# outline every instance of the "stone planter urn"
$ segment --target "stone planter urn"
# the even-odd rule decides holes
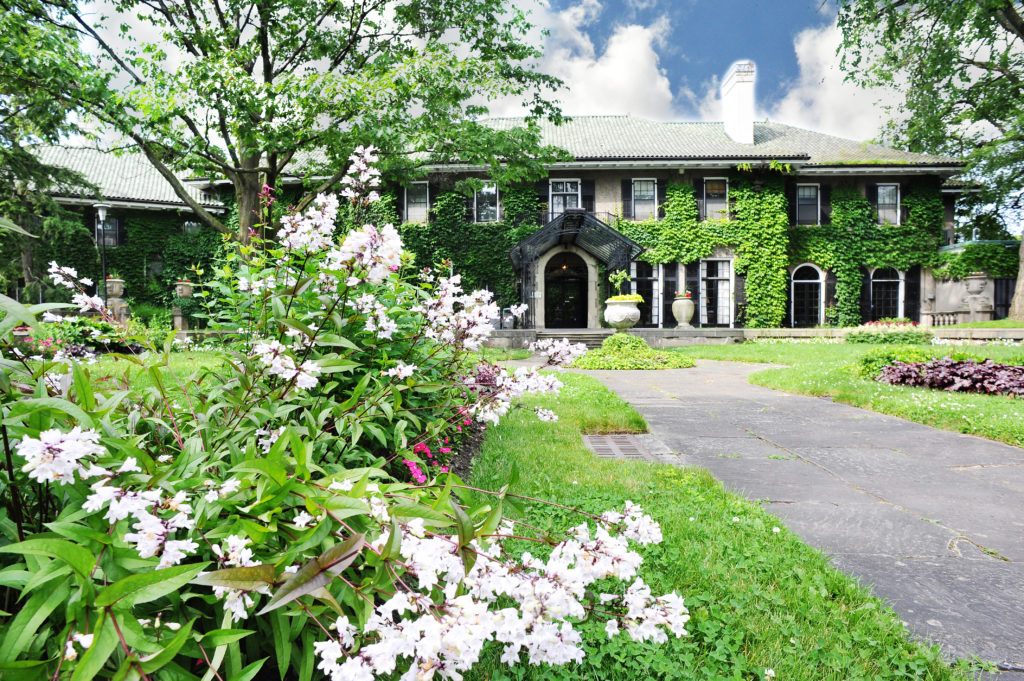
[[[965,283],[968,295],[975,296],[980,295],[987,285],[988,280],[987,276],[983,275],[973,275],[965,277],[964,281]]]
[[[181,298],[188,298],[192,297],[193,287],[192,283],[187,281],[177,281],[175,289],[176,297]]]
[[[122,298],[124,293],[124,286],[125,282],[123,279],[111,278],[106,278],[106,294],[107,298]]]
[[[672,313],[677,323],[677,328],[684,329],[693,329],[690,323],[695,311],[695,306],[692,298],[685,296],[676,296],[673,301],[671,308]]]
[[[609,299],[605,301],[606,307],[604,311],[604,319],[613,328],[620,332],[633,326],[640,320],[640,311],[638,307],[638,301],[630,300],[615,300]]]

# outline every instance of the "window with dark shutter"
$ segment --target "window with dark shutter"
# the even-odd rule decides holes
[[[819,216],[819,186],[816,184],[798,184],[796,187],[796,224],[801,225],[816,225],[820,223]]]
[[[596,188],[594,180],[581,180],[581,206],[587,213],[595,213]]]
[[[630,220],[634,219],[632,187],[632,180],[626,179],[621,181],[621,190],[622,218]]]
[[[657,212],[657,188],[655,179],[633,179],[632,187],[633,218],[636,220],[646,220],[655,217]]]
[[[568,180],[562,179],[551,179],[549,184],[550,190],[550,213],[552,218],[556,217],[561,214],[567,209],[580,207],[580,188],[581,182],[577,179]]]
[[[831,213],[832,209],[831,202],[831,186],[827,184],[822,184],[820,187],[820,202],[821,224],[831,224]]]
[[[665,216],[665,204],[667,200],[667,182],[663,179],[658,179],[656,188],[657,196],[657,204],[658,208],[657,215],[659,219],[664,218]]]
[[[96,223],[95,239],[97,246],[114,247],[121,246],[125,240],[125,218],[121,216],[110,216],[108,215],[104,224]]]

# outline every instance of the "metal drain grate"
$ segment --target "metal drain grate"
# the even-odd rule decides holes
[[[611,435],[583,435],[584,442],[598,457],[605,458],[628,459],[642,459],[647,458],[647,453],[641,442],[634,435],[626,434],[615,434]]]

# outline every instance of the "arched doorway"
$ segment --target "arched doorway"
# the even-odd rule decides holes
[[[545,296],[545,328],[586,328],[587,304],[586,294],[588,274],[586,263],[579,255],[567,252],[555,255],[547,263],[544,274]]]
[[[808,263],[799,267],[793,272],[791,286],[792,326],[798,328],[808,328],[817,326],[822,323],[822,310],[824,278],[820,270]]]

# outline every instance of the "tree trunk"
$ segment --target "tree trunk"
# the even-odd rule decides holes
[[[20,258],[23,281],[26,288],[37,280],[32,270],[33,260],[33,246],[31,238],[20,236],[21,245],[20,252]],[[25,221],[19,217],[16,222],[21,229],[26,229]],[[22,301],[31,303],[36,301]]]
[[[1008,313],[1008,318],[1013,320],[1024,321],[1024,240],[1022,240],[1019,252],[1021,257],[1021,261],[1018,272],[1014,294]]]
[[[238,211],[238,239],[240,243],[245,244],[249,242],[255,227],[260,221],[259,195],[261,188],[259,180],[259,174],[255,172],[261,156],[257,155],[243,158],[241,164],[244,169],[238,176],[235,186]]]

